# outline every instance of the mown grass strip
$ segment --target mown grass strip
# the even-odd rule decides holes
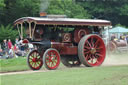
[[[7,75],[1,76],[1,80],[2,80],[1,84],[4,85],[36,85],[128,85],[128,65],[123,65],[125,66],[116,66],[102,67],[86,68],[73,68],[57,70],[45,72],[36,73],[26,74]]]
[[[20,57],[20,58],[6,59],[4,59],[0,60],[0,69],[1,67],[0,72],[4,72],[15,71],[28,70],[29,69],[27,65],[26,58],[24,57]]]

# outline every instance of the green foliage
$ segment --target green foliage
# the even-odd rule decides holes
[[[122,1],[116,0],[89,0],[91,1],[87,0],[76,0],[76,2],[86,9],[88,13],[92,15],[92,18],[103,19],[109,20],[112,21],[113,26],[114,25],[118,24],[122,24],[126,26],[128,26],[128,22],[127,24],[126,22],[128,18],[128,1],[126,0],[120,0]]]
[[[2,24],[0,27],[0,42],[1,42],[5,39],[10,39],[14,42],[16,37],[18,36],[18,32],[16,30],[15,31],[11,25],[3,26]]]
[[[0,0],[0,9],[5,6],[4,1],[5,0]]]
[[[5,0],[5,4],[4,2],[5,5],[4,10],[1,12],[4,13],[0,15],[0,24],[2,24],[6,25],[10,23],[12,23],[17,19],[22,17],[31,16],[37,16],[39,13],[40,4],[40,0]]]
[[[115,26],[119,26],[121,27],[128,28],[125,26],[120,24],[116,24]]]
[[[90,18],[94,19],[95,18],[100,19],[104,19],[112,21],[113,26],[114,25],[119,24],[126,26],[128,26],[127,19],[128,21],[128,0],[93,0],[0,0],[0,24],[4,24],[5,25],[12,23],[17,19],[21,17],[34,16],[39,16],[39,12],[42,11],[44,11],[48,13],[49,14],[62,14],[66,15],[70,18]],[[48,10],[47,8],[48,6]]]
[[[3,13],[4,15],[3,11],[5,6],[4,1],[5,0],[0,0],[0,25],[2,22],[2,20],[1,20]]]
[[[62,14],[66,15],[70,18],[88,18],[91,16],[86,12],[88,11],[84,10],[84,8],[78,4],[77,4],[72,0],[52,0],[50,3],[48,10],[47,9],[48,14]]]

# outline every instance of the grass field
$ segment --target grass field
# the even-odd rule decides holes
[[[8,75],[1,76],[1,85],[128,85],[128,65],[125,65],[121,66],[109,66],[101,67],[85,68],[74,68],[62,69],[58,69],[53,71],[43,72],[36,73],[24,74]]]
[[[7,59],[1,60],[0,58],[0,72],[4,72],[17,71],[29,70],[31,69],[27,66],[26,57],[18,57],[20,58]],[[127,63],[128,57],[128,53],[121,53],[123,54],[119,53],[115,53],[117,54],[111,54],[107,55],[106,60],[108,61],[104,63],[106,64],[110,64],[113,63],[118,64],[123,63]],[[62,64],[59,66],[64,66]]]
[[[0,72],[6,72],[11,71],[15,71],[28,70],[29,69],[26,62],[26,58],[25,57],[22,57],[18,58],[8,59],[0,60]]]
[[[67,68],[65,67],[61,64],[57,70],[52,71],[40,72],[25,74],[6,75],[4,75],[0,76],[0,85],[128,85],[128,64],[124,65],[112,66],[107,66],[106,64],[114,62],[116,65],[116,63],[127,62],[128,58],[127,52],[126,54],[120,54],[120,53],[118,54],[110,55],[108,60],[107,63],[103,65],[104,66],[90,68],[85,67],[73,68]],[[16,71],[25,70],[29,70],[29,66],[28,68],[26,61],[26,58],[21,57],[21,58],[8,59],[4,60],[0,60],[0,72]],[[44,70],[44,68],[40,70]]]

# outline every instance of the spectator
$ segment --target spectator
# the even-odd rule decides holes
[[[20,51],[21,49],[22,56],[24,56],[24,46],[25,46],[22,39],[19,41],[20,47]]]
[[[0,50],[1,48],[1,43],[0,45]]]
[[[17,45],[15,44],[13,49],[15,50],[13,51],[17,51],[18,49]]]
[[[114,34],[112,35],[111,36],[111,41],[114,41],[115,37],[116,38]]]
[[[8,46],[7,41],[8,40],[4,39],[2,44],[1,47],[2,48],[4,53],[7,54],[8,52]]]
[[[20,49],[20,43],[18,38],[16,38],[15,42],[16,46]]]
[[[8,41],[8,49],[10,50],[12,47],[12,43],[10,39]]]
[[[29,51],[32,51],[34,48],[33,44],[29,43],[28,44]]]
[[[14,51],[13,46],[12,47],[9,51],[8,54],[9,54],[8,58],[13,58],[15,55]]]
[[[1,53],[3,52],[1,48],[0,49],[0,56],[4,55]]]
[[[4,39],[2,45],[1,46],[2,50],[1,51],[4,56],[4,58],[8,58],[8,46],[7,41],[8,40]]]
[[[128,45],[128,35],[126,35],[126,40]]]
[[[19,45],[19,41],[18,38],[16,38],[15,43],[17,45]]]

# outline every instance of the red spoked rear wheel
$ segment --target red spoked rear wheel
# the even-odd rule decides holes
[[[42,58],[37,50],[33,50],[28,54],[27,58],[27,62],[29,67],[33,70],[38,70],[42,67],[43,63]]]
[[[50,70],[54,70],[55,69],[59,66],[60,62],[60,55],[58,51],[56,49],[50,48],[51,49],[47,49],[44,54],[43,57],[43,61],[46,68]]]
[[[90,67],[97,66],[101,65],[103,62],[105,58],[106,54],[106,50],[104,42],[100,36],[93,34],[92,35],[88,35],[83,37],[80,41],[78,47],[78,53],[80,61],[85,65]]]

